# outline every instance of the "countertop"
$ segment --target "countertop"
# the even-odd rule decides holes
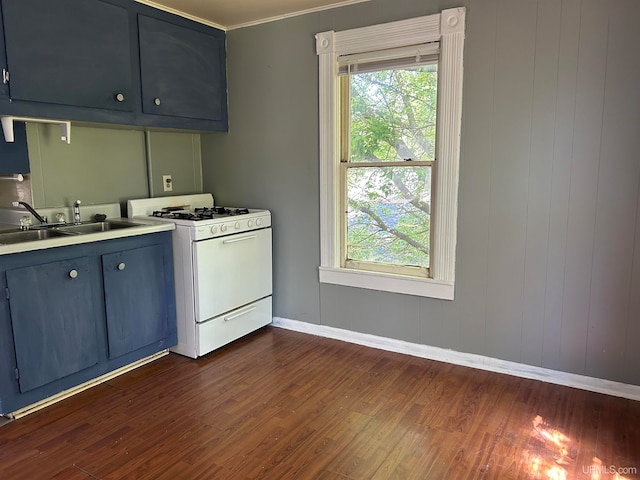
[[[100,241],[141,235],[174,230],[175,224],[168,222],[160,222],[149,219],[108,218],[108,220],[113,221],[132,223],[137,224],[135,226],[110,230],[104,232],[90,233],[57,237],[11,244],[6,244],[0,245],[0,255],[4,255],[67,246]],[[20,228],[17,225],[0,223],[0,231],[15,230]]]

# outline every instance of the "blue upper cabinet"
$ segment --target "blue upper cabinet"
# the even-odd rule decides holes
[[[0,34],[0,67],[8,73],[0,87],[0,115],[10,115],[195,130],[227,130],[227,112],[225,32],[130,0],[0,0],[3,30]]]
[[[0,131],[0,174],[18,174],[29,173],[30,169],[26,131],[26,126],[24,122],[14,122],[14,142],[5,142]]]
[[[4,28],[9,79],[9,93],[12,100],[95,108],[134,111],[131,66],[129,14],[125,8],[98,0],[3,0]]]
[[[4,33],[0,37],[0,103],[6,102],[9,97],[8,92],[8,80],[6,77],[8,70],[7,71],[6,52],[4,38]],[[0,2],[0,30],[3,30],[2,25],[2,2]]]
[[[218,123],[226,129],[227,117],[226,95],[219,94],[226,91],[226,73],[224,68],[225,50],[225,36],[223,32],[209,28],[198,30],[186,27],[144,15],[139,15],[138,20],[142,92],[142,109],[145,114],[170,116],[206,120]]]

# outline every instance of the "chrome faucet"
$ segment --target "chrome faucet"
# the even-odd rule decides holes
[[[79,205],[80,207],[81,202],[80,200],[76,200],[73,205],[74,220],[74,224],[79,225],[77,224],[81,224],[80,210]]]
[[[21,205],[29,211],[41,224],[45,224],[48,223],[47,217],[39,215],[32,206],[30,206],[27,202],[19,201],[13,201],[12,204],[15,208]],[[28,226],[24,226],[20,228],[28,229]]]

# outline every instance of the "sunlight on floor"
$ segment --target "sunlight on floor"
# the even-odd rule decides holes
[[[529,474],[531,479],[569,480],[567,469],[564,467],[574,463],[578,453],[578,449],[574,442],[567,435],[545,423],[543,418],[538,415],[533,419],[532,424],[531,436],[542,448],[536,452],[524,451],[525,461],[529,466]],[[583,465],[580,469],[584,475],[590,475],[589,480],[630,480],[620,474],[618,470],[625,470],[611,465],[605,465],[603,461],[597,457],[593,457],[591,465]]]

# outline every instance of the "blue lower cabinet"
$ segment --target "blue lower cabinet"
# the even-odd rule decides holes
[[[21,392],[29,391],[97,364],[100,360],[96,319],[99,296],[100,277],[91,271],[89,259],[85,257],[7,271],[6,276],[17,364],[17,375]]]
[[[0,286],[6,293],[0,300],[0,414],[10,413],[166,349],[177,343],[171,231],[117,239],[0,256]]]
[[[109,359],[116,358],[158,341],[168,336],[170,318],[166,300],[173,292],[166,292],[165,269],[162,253],[162,248],[158,245],[144,247],[102,256],[102,266],[104,283]]]

